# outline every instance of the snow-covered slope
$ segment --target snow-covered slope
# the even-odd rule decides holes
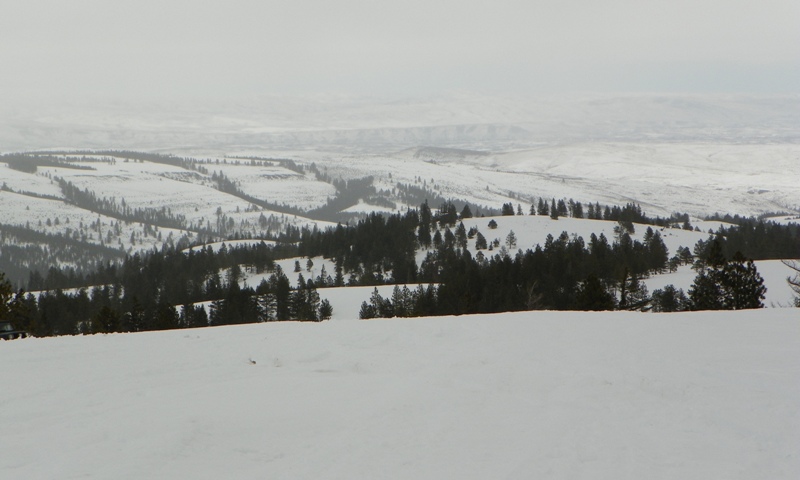
[[[3,385],[0,397],[0,478],[12,480],[67,478],[162,479],[441,478],[750,479],[797,479],[800,475],[800,348],[800,324],[794,309],[668,314],[544,312],[400,320],[332,321],[319,324],[283,323],[132,334],[17,340],[0,344]]]
[[[701,217],[716,213],[736,213],[747,216],[779,211],[800,212],[800,144],[771,145],[710,143],[628,143],[595,141],[544,145],[538,147],[496,152],[483,151],[466,154],[460,150],[420,148],[391,153],[346,155],[297,152],[298,158],[316,162],[334,176],[350,178],[372,175],[381,187],[390,189],[399,183],[432,189],[441,197],[467,200],[472,203],[496,208],[506,202],[520,203],[526,212],[532,199],[571,198],[581,202],[620,205],[630,202],[639,203],[648,214],[666,216],[679,212]]]

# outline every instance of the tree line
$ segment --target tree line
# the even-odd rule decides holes
[[[597,310],[614,309],[667,311],[714,308],[755,308],[763,305],[763,283],[752,262],[740,252],[726,253],[742,238],[751,243],[768,242],[768,236],[786,236],[786,248],[800,246],[797,229],[771,224],[738,231],[729,229],[695,245],[694,255],[685,247],[671,257],[658,230],[648,226],[641,241],[632,238],[630,229],[620,219],[612,239],[592,234],[587,241],[575,234],[548,235],[543,243],[522,251],[512,230],[501,245],[498,239],[488,243],[476,226],[467,230],[462,219],[473,216],[468,204],[460,210],[447,200],[434,210],[426,204],[394,215],[371,214],[355,223],[324,230],[294,227],[283,236],[289,241],[268,247],[264,242],[214,250],[210,245],[182,251],[172,246],[127,256],[121,263],[106,262],[86,272],[52,268],[44,275],[31,278],[30,286],[72,285],[81,287],[69,292],[60,287],[42,292],[37,298],[18,290],[7,303],[14,305],[19,326],[39,335],[142,330],[282,320],[319,320],[331,317],[330,305],[320,299],[317,289],[337,285],[422,284],[428,287],[396,288],[389,300],[376,295],[362,306],[362,317],[459,314],[544,309],[569,310]],[[699,274],[688,294],[670,287],[649,294],[641,279],[691,261],[695,264]],[[275,265],[275,259],[299,257],[327,257],[335,262],[335,271],[306,279],[298,267],[296,283]],[[244,273],[269,274],[258,286],[243,285]],[[495,227],[500,218],[487,221],[486,229]],[[418,250],[427,250],[423,259],[418,265]]]

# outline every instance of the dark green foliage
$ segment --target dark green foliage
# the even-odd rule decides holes
[[[738,251],[746,258],[757,260],[791,258],[797,258],[800,247],[800,224],[795,224],[784,225],[752,219],[739,219],[739,225],[726,228],[721,226],[715,234],[714,238],[720,243],[722,252],[726,257],[731,258]]]
[[[330,303],[327,299],[323,299],[320,303],[318,311],[318,321],[328,320],[332,317],[333,313],[332,307]]]
[[[639,280],[638,276],[630,274],[626,267],[624,268],[619,287],[619,296],[618,309],[623,310],[637,310],[644,311],[648,310],[651,299],[648,293],[647,287]]]
[[[547,203],[544,199],[540,197],[537,206],[537,214],[540,215],[545,216],[549,215],[549,207]]]
[[[615,306],[614,296],[607,290],[599,279],[594,274],[590,274],[586,279],[579,287],[576,299],[575,310],[593,311],[612,310]]]
[[[671,284],[661,289],[657,289],[653,291],[651,301],[652,311],[657,312],[675,312],[689,310],[690,306],[689,300],[684,293],[682,289],[677,289]]]
[[[36,319],[36,314],[38,310],[37,305],[34,298],[30,295],[26,296],[23,290],[19,290],[15,292],[10,282],[5,279],[4,274],[0,271],[0,321],[4,321],[11,322],[14,327],[18,330],[27,332],[39,336],[47,333],[40,326]]]
[[[319,321],[318,313],[320,308],[320,298],[311,280],[305,281],[301,273],[298,279],[298,287],[291,293],[290,302],[290,309],[292,319],[304,321]]]
[[[616,217],[621,226],[612,244],[604,235],[591,236],[587,246],[582,238],[566,234],[548,236],[543,245],[514,253],[516,235],[508,234],[504,247],[491,250],[485,237],[473,227],[468,233],[461,222],[456,225],[454,204],[444,200],[435,217],[425,203],[418,209],[391,216],[369,215],[352,225],[341,225],[329,230],[287,228],[282,237],[298,244],[260,245],[213,250],[207,246],[183,253],[173,247],[128,257],[118,263],[104,262],[89,270],[52,269],[45,274],[30,273],[30,283],[38,288],[54,288],[36,299],[13,291],[0,315],[8,315],[9,306],[15,306],[16,323],[38,335],[90,332],[132,331],[296,319],[318,320],[330,317],[330,304],[320,300],[315,288],[333,285],[375,285],[385,283],[428,283],[428,288],[397,288],[387,300],[376,294],[362,309],[363,317],[481,313],[535,309],[613,309],[615,300],[610,287],[620,296],[619,308],[647,309],[647,292],[639,279],[668,267],[669,255],[659,230],[648,226],[642,242],[632,240],[628,226],[644,217],[637,205],[602,209],[599,204],[589,204],[588,216]],[[700,272],[690,293],[692,308],[752,308],[761,306],[764,286],[752,263],[739,256],[727,261],[722,250],[737,238],[735,233],[727,239],[699,243],[696,250]],[[300,256],[334,258],[336,265],[334,279],[323,271],[313,279],[300,278],[296,290],[279,268],[274,267],[274,259]],[[667,288],[653,292],[653,310],[672,311],[686,309],[687,302],[682,292]],[[245,270],[274,273],[256,288],[239,286]],[[580,203],[553,200],[548,212],[582,215]],[[755,226],[747,238],[762,242],[761,236],[776,232],[777,237],[790,240],[792,231]],[[416,251],[426,240],[437,245],[417,269]],[[684,247],[673,258],[675,264],[691,261],[692,253]],[[102,286],[69,294],[54,289],[88,285]],[[470,237],[481,251],[473,258],[465,247]],[[209,316],[196,302],[213,302]],[[307,270],[314,265],[305,260]]]
[[[766,289],[763,285],[763,279],[758,272],[752,260],[747,260],[740,252],[736,252],[731,260],[726,260],[722,252],[722,247],[719,241],[715,239],[698,250],[698,257],[699,271],[689,291],[689,296],[693,310],[733,310],[759,308],[764,306],[762,302]]]
[[[458,218],[457,210],[455,205],[449,201],[444,201],[440,206],[437,212],[436,219],[440,226],[443,228],[447,226],[454,226]]]
[[[763,286],[763,279],[757,271],[755,265],[751,259],[745,259],[741,252],[737,252],[725,266],[724,270],[724,282],[725,296],[723,302],[725,309],[739,310],[745,309],[764,308],[763,301],[765,297],[766,287]]]
[[[484,236],[479,232],[476,233],[475,248],[478,250],[480,250],[488,248],[488,245],[486,240]]]
[[[787,277],[787,283],[794,293],[794,303],[796,307],[800,307],[800,264],[794,261],[788,261],[784,260],[783,263],[792,270],[793,274]]]

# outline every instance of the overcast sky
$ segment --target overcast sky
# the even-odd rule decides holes
[[[489,0],[371,0],[130,0],[124,3],[105,0],[6,0],[0,8],[0,95],[4,98],[75,98],[87,95],[115,98],[156,98],[176,96],[218,98],[266,94],[342,93],[399,96],[431,95],[454,90],[533,95],[558,92],[742,92],[757,93],[800,92],[800,0]]]

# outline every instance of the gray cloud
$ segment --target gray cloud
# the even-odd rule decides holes
[[[800,3],[794,0],[675,0],[660,2],[625,0],[594,2],[584,0],[406,1],[309,0],[235,1],[140,0],[131,2],[35,0],[4,7],[0,22],[0,97],[24,98],[93,96],[112,97],[232,97],[258,94],[336,92],[405,95],[429,94],[456,89],[525,93],[577,91],[679,91],[698,92],[741,91],[752,92],[799,91],[800,70]]]

